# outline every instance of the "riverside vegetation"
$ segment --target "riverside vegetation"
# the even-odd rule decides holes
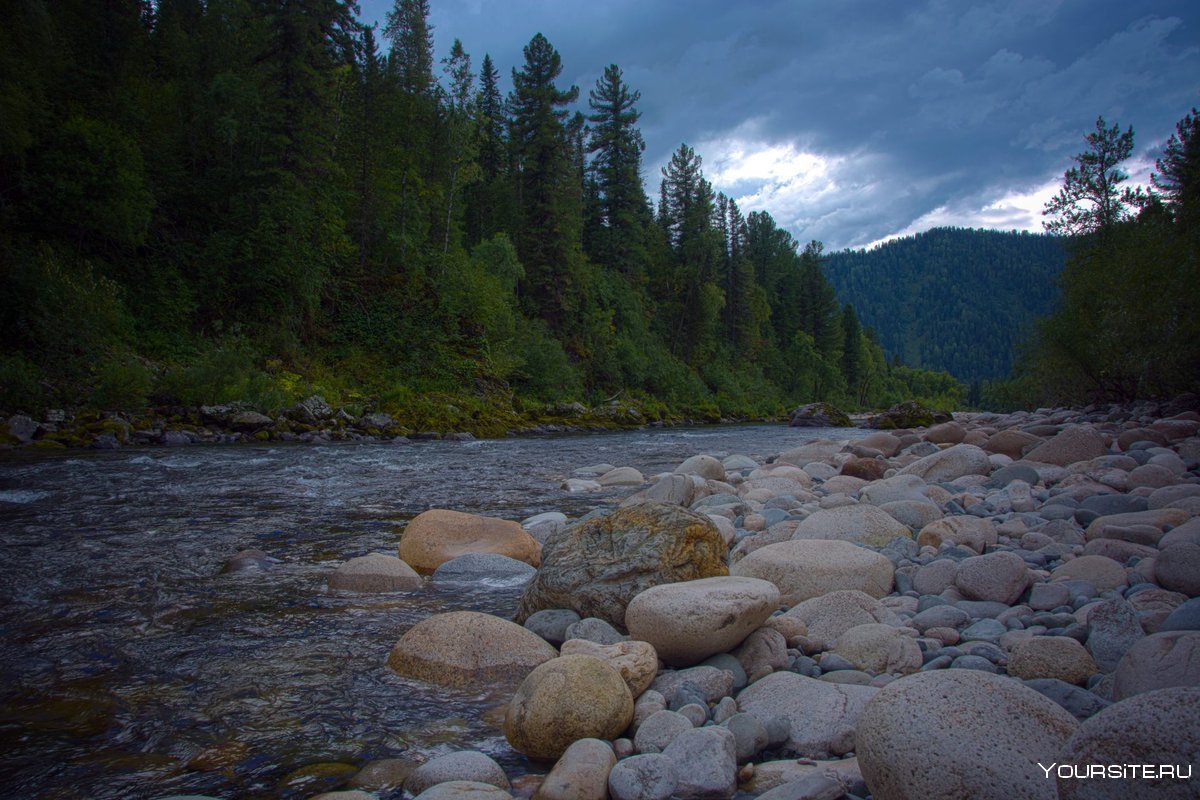
[[[388,665],[406,677],[462,689],[501,687],[510,699],[496,718],[510,746],[548,769],[545,775],[509,774],[482,751],[413,753],[344,773],[354,799],[399,787],[420,798],[734,798],[925,798],[958,796],[1010,798],[1193,796],[1200,785],[1200,462],[1200,399],[1188,395],[1172,403],[967,415],[926,428],[881,431],[850,440],[819,439],[760,461],[740,455],[695,455],[659,476],[605,463],[580,467],[566,485],[574,492],[628,487],[618,507],[601,506],[573,522],[554,511],[518,523],[434,508],[410,521],[394,554],[377,553],[349,560],[330,574],[329,589],[344,592],[422,592],[425,574],[475,585],[525,584],[515,621],[474,611],[437,612],[409,628],[391,650]],[[1073,778],[1055,765],[1154,764],[1101,779]]]
[[[498,431],[555,416],[553,407],[578,401],[594,408],[615,397],[647,419],[779,416],[799,399],[881,408],[910,397],[955,408],[963,390],[952,377],[893,364],[823,277],[821,244],[800,245],[765,212],[744,213],[704,178],[699,154],[682,144],[664,169],[654,209],[643,184],[638,94],[613,64],[587,93],[559,84],[561,56],[540,33],[530,40],[506,98],[491,58],[474,59],[456,42],[440,67],[435,62],[426,0],[397,0],[382,32],[357,22],[353,3],[336,0],[254,3],[243,0],[92,3],[31,1],[16,4],[0,34],[5,123],[0,145],[0,410],[39,415],[54,409],[188,416],[201,406],[240,402],[271,417],[315,393],[354,416],[386,412],[414,429]]]

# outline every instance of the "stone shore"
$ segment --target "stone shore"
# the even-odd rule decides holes
[[[629,493],[619,508],[601,508],[576,521],[551,512],[514,524],[433,510],[411,522],[396,554],[346,564],[330,580],[338,591],[409,590],[418,572],[481,584],[525,586],[515,621],[472,612],[440,613],[411,628],[395,645],[388,662],[402,675],[457,687],[502,688],[510,698],[501,727],[510,746],[547,770],[547,775],[509,775],[488,755],[473,751],[368,764],[348,791],[322,795],[327,800],[385,797],[399,785],[415,797],[613,798],[621,800],[757,797],[772,799],[1200,797],[1200,413],[1148,405],[963,416],[926,428],[874,432],[862,438],[815,441],[760,461],[734,453],[698,454],[662,475],[646,476],[623,465],[582,465],[563,485],[574,491],[625,485]],[[1142,765],[1103,777],[1076,777],[1095,765]],[[415,572],[402,558],[420,552]]]

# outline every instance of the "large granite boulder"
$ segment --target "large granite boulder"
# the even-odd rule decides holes
[[[399,547],[399,557],[419,572],[432,573],[440,565],[457,557],[471,553],[493,553],[506,556],[535,566],[539,564],[541,545],[516,522],[444,509],[432,509],[419,515],[409,522],[404,531]]]
[[[1058,704],[1015,680],[972,669],[952,669],[919,673],[898,679],[884,687],[864,708],[858,721],[856,751],[865,781],[875,800],[925,800],[929,798],[972,798],[976,800],[1056,800],[1055,784],[1038,765],[1058,763],[1064,745],[1079,726],[1075,718]]]
[[[1189,800],[1200,796],[1200,688],[1188,687],[1151,691],[1112,705],[1084,721],[1068,742],[1064,753],[1057,761],[1072,768],[1096,765],[1153,765],[1156,775],[1152,777],[1122,769],[1121,776],[1083,778],[1062,776],[1056,772],[1060,800],[1122,800],[1145,797],[1157,800]],[[1170,766],[1169,776],[1163,768]],[[1191,777],[1178,778],[1181,773]]]
[[[619,509],[610,515],[584,520],[551,539],[542,552],[542,567],[521,598],[516,618],[519,623],[538,610],[553,608],[571,608],[584,617],[597,617],[617,626],[624,626],[626,606],[633,597],[653,586],[729,574],[725,563],[726,545],[718,530],[709,518],[674,505],[646,502]]]
[[[1073,425],[1066,427],[1052,438],[1024,453],[1025,460],[1062,466],[1066,466],[1078,462],[1085,461],[1105,455],[1108,451],[1104,438],[1100,433],[1089,427]]]

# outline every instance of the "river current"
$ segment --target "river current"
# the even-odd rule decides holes
[[[433,506],[519,520],[544,511],[562,511],[572,518],[621,500],[632,488],[571,495],[559,487],[574,469],[597,463],[636,467],[650,477],[697,453],[766,457],[821,436],[855,437],[856,431],[753,425],[412,444],[247,445],[30,454],[0,452],[0,656],[0,782],[6,796],[48,798],[150,798],[189,793],[227,797],[306,797],[321,791],[316,782],[296,779],[296,770],[331,762],[354,765],[407,753],[434,755],[468,747],[491,754],[510,774],[544,770],[511,751],[496,724],[504,698],[447,689],[400,678],[385,665],[389,650],[409,626],[437,611],[468,609],[511,616],[519,591],[492,587],[425,588],[409,593],[352,596],[328,593],[325,582],[338,563],[373,551],[394,554],[404,522]],[[279,562],[268,571],[221,572],[235,552],[260,548]]]

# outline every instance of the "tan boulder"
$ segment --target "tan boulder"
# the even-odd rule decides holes
[[[972,798],[986,800],[1056,800],[1055,784],[1038,765],[1058,763],[1062,749],[1079,725],[1075,718],[1058,704],[1015,680],[975,670],[952,669],[918,673],[889,682],[866,706],[858,719],[856,751],[863,776],[876,800],[926,800],[930,798]]]
[[[938,548],[945,542],[962,545],[982,554],[987,545],[995,545],[998,540],[998,532],[994,523],[989,519],[970,516],[953,516],[937,520],[923,527],[917,535],[917,544],[922,547],[929,546]]]
[[[1026,460],[1040,463],[1064,466],[1102,456],[1107,453],[1107,446],[1103,436],[1093,428],[1077,425],[1069,425],[1053,437],[1024,454]]]
[[[1035,636],[1015,645],[1010,652],[1007,669],[1010,675],[1023,679],[1051,678],[1083,686],[1099,669],[1092,656],[1079,641],[1068,636]]]
[[[864,504],[857,504],[816,511],[803,520],[793,535],[794,539],[810,539],[837,540],[872,546],[883,546],[896,537],[912,538],[908,527],[875,506]]]
[[[573,742],[555,764],[533,796],[533,800],[607,800],[608,777],[617,760],[612,747],[608,742],[593,738],[585,738]]]
[[[557,651],[536,634],[510,621],[479,612],[459,611],[434,615],[416,624],[405,633],[393,648],[388,659],[389,666],[401,675],[451,687],[484,687],[498,684],[511,686],[520,683],[535,667],[557,657]]]
[[[643,641],[625,641],[610,645],[605,645],[582,639],[571,639],[563,643],[560,652],[562,656],[573,655],[587,655],[599,658],[617,669],[629,687],[632,696],[636,699],[647,689],[655,678],[658,667],[658,657],[652,645]]]
[[[634,703],[627,684],[616,669],[602,659],[585,655],[569,655],[547,661],[529,673],[510,702],[504,724],[504,733],[511,746],[533,759],[550,760],[559,758],[573,742],[587,738],[611,740],[621,735],[633,718]]]
[[[850,628],[838,638],[833,652],[854,664],[856,668],[876,673],[897,673],[906,674],[918,671],[922,665],[922,653],[915,639],[905,634],[897,628],[885,624],[869,623]]]
[[[876,552],[845,541],[815,539],[788,541],[767,545],[748,554],[731,568],[731,575],[757,578],[771,582],[779,589],[781,602],[788,606],[838,590],[856,589],[876,598],[887,596],[893,588],[894,566],[888,558]]]
[[[423,581],[421,576],[402,560],[394,556],[377,553],[373,553],[351,559],[339,566],[329,578],[328,585],[330,590],[364,593],[376,593],[410,591],[421,588]]]
[[[1112,559],[1096,555],[1083,555],[1065,562],[1051,573],[1051,580],[1080,579],[1088,581],[1101,593],[1128,586],[1128,580],[1123,566]]]
[[[1011,429],[998,432],[990,437],[983,447],[987,452],[1005,455],[1015,460],[1019,460],[1022,456],[1023,451],[1039,445],[1044,441],[1042,438],[1020,430]]]
[[[816,642],[832,644],[846,631],[858,625],[872,623],[899,624],[896,615],[874,598],[858,590],[840,590],[799,603],[783,615],[806,625],[808,638]]]
[[[747,577],[722,576],[651,587],[634,597],[626,608],[625,623],[633,639],[649,642],[663,661],[673,666],[690,666],[714,654],[727,652],[738,645],[779,607],[779,591],[771,582]]]
[[[409,522],[404,531],[399,547],[399,557],[419,572],[430,573],[443,563],[457,557],[471,553],[492,553],[506,556],[536,566],[540,563],[541,545],[516,522],[443,509],[432,509],[419,515]]]

